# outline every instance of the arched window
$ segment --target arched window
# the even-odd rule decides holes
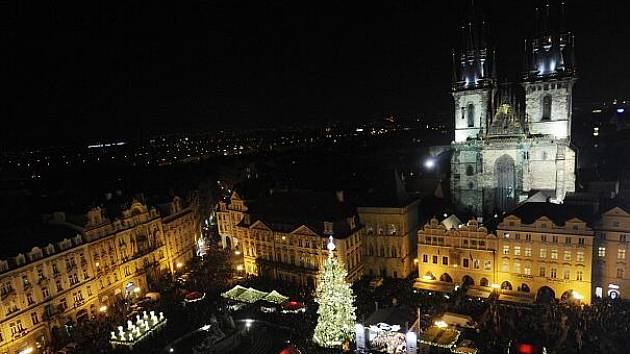
[[[543,97],[542,108],[542,119],[540,120],[549,120],[551,119],[552,99],[551,95],[546,95]]]
[[[475,108],[474,104],[470,103],[467,108],[468,127],[474,127],[475,125]]]

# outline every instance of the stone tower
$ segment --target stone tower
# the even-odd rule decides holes
[[[543,7],[536,9],[537,25],[534,37],[530,41],[525,41],[524,80],[523,84],[526,94],[526,116],[531,134],[551,135],[559,139],[570,139],[571,131],[572,101],[572,90],[575,79],[576,70],[574,50],[574,37],[572,33],[566,30],[565,23],[566,14],[564,2],[558,7],[552,7],[548,1]]]
[[[461,48],[459,53],[453,53],[453,94],[455,105],[455,142],[463,142],[470,138],[476,138],[485,131],[490,113],[492,93],[495,82],[495,76],[494,49],[489,49],[485,39],[485,22],[479,19],[476,13],[473,1],[469,3],[468,15],[465,22],[461,28]]]

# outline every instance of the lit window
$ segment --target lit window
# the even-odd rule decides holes
[[[545,248],[541,248],[540,251],[540,255],[539,253],[540,258],[546,258],[547,253],[547,249]]]
[[[583,262],[584,260],[584,252],[582,251],[578,251],[576,254],[576,260],[579,262]]]
[[[579,270],[577,271],[576,272],[576,280],[578,281],[582,281],[583,279],[583,271]]]
[[[509,255],[509,247],[510,249],[509,245],[505,245],[504,247],[503,245],[503,254],[505,255]]]
[[[492,261],[490,260],[485,260],[484,263],[484,270],[491,270],[492,268]]]
[[[551,259],[557,260],[558,258],[558,250],[554,249],[551,252]]]
[[[620,260],[625,260],[626,256],[626,250],[624,249],[618,249],[618,253],[617,258]]]
[[[554,266],[553,268],[552,266],[550,274],[551,278],[556,278],[557,276],[557,270]]]
[[[544,277],[546,276],[545,273],[546,270],[545,267],[540,267],[539,272],[539,276]]]
[[[601,246],[599,247],[598,248],[598,257],[603,257],[601,258],[605,257],[606,253],[606,248]]]
[[[616,277],[619,278],[623,278],[624,272],[623,268],[617,268],[616,273]]]
[[[564,251],[564,261],[570,261],[571,259],[571,251]]]
[[[514,255],[516,256],[520,256],[521,254],[521,247],[519,246],[515,246],[514,249]]]
[[[525,252],[524,255],[528,257],[531,257],[532,255],[532,249],[530,247],[526,247],[524,251]]]
[[[528,264],[526,264],[524,265],[523,274],[527,275],[531,275],[531,266]]]
[[[569,280],[570,278],[570,270],[567,268],[566,267],[563,271],[563,279],[565,280]]]

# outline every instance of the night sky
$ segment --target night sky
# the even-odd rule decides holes
[[[344,120],[357,121],[390,116],[450,119],[451,49],[459,45],[458,28],[465,13],[463,0],[407,1],[277,1],[104,2],[16,1],[0,2],[4,36],[8,43],[6,77],[8,111],[3,116],[3,142],[62,144],[66,141],[103,136],[124,138],[161,132],[316,123]],[[630,52],[630,28],[626,11],[611,1],[568,1],[569,23],[576,35],[578,66],[581,78],[576,87],[576,101],[594,101],[615,96],[628,96],[630,83],[627,71]],[[533,30],[535,1],[479,0],[498,49],[499,77],[514,80],[520,76],[523,38]]]

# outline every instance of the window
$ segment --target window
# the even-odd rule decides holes
[[[527,257],[531,257],[532,255],[532,249],[530,247],[526,247],[524,251],[525,253],[523,254]]]
[[[624,272],[623,268],[617,268],[616,271],[616,277],[619,278],[623,278]]]
[[[618,260],[625,260],[626,256],[626,250],[624,249],[618,249],[618,253],[617,256]]]
[[[571,237],[565,237],[565,244],[571,244]]]
[[[463,260],[462,258],[462,266],[465,268],[469,268],[469,260],[468,258],[464,258]]]
[[[578,251],[576,254],[576,260],[579,262],[583,262],[584,260],[584,252],[582,251]]]
[[[484,263],[484,270],[492,270],[492,261],[490,260],[485,260]]]
[[[545,235],[541,235],[541,242],[547,242],[547,236]]]
[[[448,263],[448,258],[447,256],[443,256],[442,259],[442,265],[446,265],[447,267]]]
[[[551,278],[556,278],[557,276],[557,270],[554,266],[553,268],[552,266],[550,274]]]
[[[67,303],[67,301],[65,297],[62,297],[60,300],[59,307],[60,307],[62,311],[64,311],[68,308]]]
[[[523,274],[527,275],[531,275],[531,265],[527,264],[524,265]]]
[[[540,258],[546,258],[547,253],[547,249],[545,248],[541,248],[539,252],[540,252],[539,255]]]
[[[26,294],[27,302],[28,305],[31,305],[35,303],[34,298],[33,300],[32,292],[31,294],[30,292]]]
[[[518,274],[521,273],[521,266],[519,261],[515,261],[514,264],[514,272]]]
[[[505,255],[509,255],[509,247],[510,249],[509,245],[505,245],[504,247],[503,245],[503,254]]]
[[[570,269],[566,268],[564,268],[563,273],[563,279],[565,280],[569,280],[570,278]]]
[[[33,325],[35,325],[39,323],[39,320],[37,312],[33,312],[32,314],[31,312],[31,320]]]
[[[520,256],[521,254],[521,247],[519,246],[515,246],[514,249],[514,255],[516,256]]]
[[[91,286],[88,285],[87,288],[87,292],[88,296],[92,296],[92,290]]]
[[[467,165],[466,170],[466,175],[469,176],[473,176],[474,172],[474,169],[472,165]]]
[[[551,259],[556,260],[558,259],[558,250],[554,249],[552,249],[551,254]]]
[[[620,234],[619,239],[620,237],[620,242],[627,242],[627,235],[625,234]]]
[[[576,273],[576,280],[578,281],[582,281],[583,279],[583,271],[581,270],[577,270]]]
[[[541,119],[542,121],[546,121],[551,119],[552,105],[552,99],[551,95],[546,95],[543,97],[542,106],[542,114]]]
[[[434,264],[438,264],[438,256],[436,255],[435,254],[432,258],[432,263]]]
[[[516,233],[515,236],[515,240],[520,240],[521,239],[520,235],[521,237],[520,233]]]
[[[526,234],[526,236],[525,240],[529,242],[531,241],[531,234]]]
[[[428,256],[429,255],[425,254],[421,257],[423,258],[423,263],[428,263]]]
[[[63,287],[62,283],[60,279],[57,279],[56,282],[56,288],[58,292],[63,291]]]
[[[605,257],[606,253],[606,248],[602,246],[601,246],[599,247],[598,248],[598,257],[603,257],[601,258]]]
[[[541,266],[539,270],[539,276],[543,277],[547,276],[545,274],[546,268],[542,266]]]
[[[469,103],[467,109],[467,119],[468,127],[474,127],[475,125],[475,105],[471,103]]]
[[[509,261],[506,259],[504,259],[502,263],[502,271],[504,272],[508,272],[509,270]]]
[[[49,297],[50,296],[49,291],[47,287],[43,287],[42,290],[42,297],[45,299]]]
[[[571,251],[564,251],[564,261],[570,261],[571,259]]]
[[[473,268],[476,269],[480,269],[480,260],[476,259],[474,259],[473,262]]]
[[[554,243],[558,243],[558,236],[554,235],[553,237],[552,235],[552,242]]]
[[[585,239],[583,238],[579,238],[578,240],[578,244],[580,245],[584,245],[585,243]]]

